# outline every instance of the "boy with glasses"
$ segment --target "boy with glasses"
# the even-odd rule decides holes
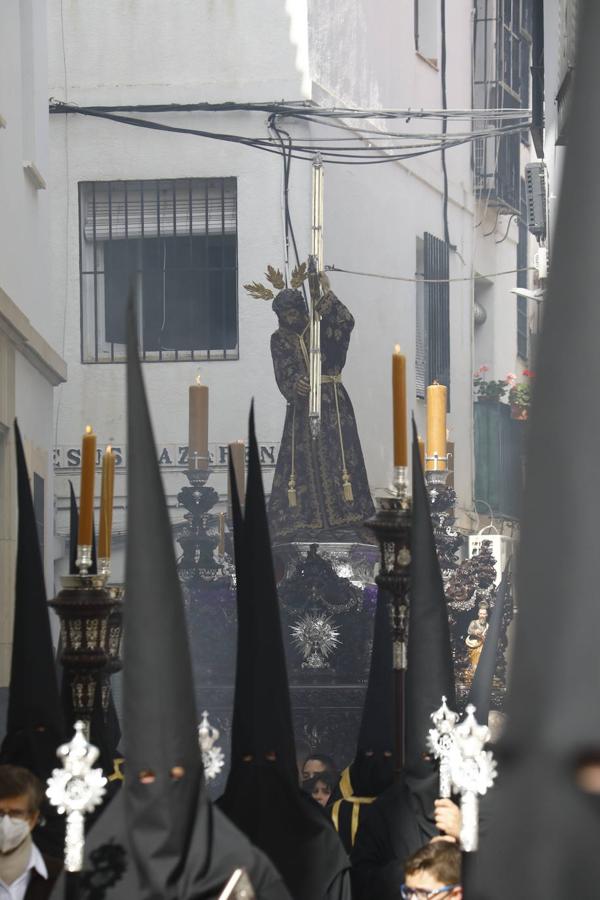
[[[461,873],[461,853],[457,845],[446,840],[440,840],[425,845],[408,859],[405,865],[405,882],[400,889],[401,900],[462,900]]]

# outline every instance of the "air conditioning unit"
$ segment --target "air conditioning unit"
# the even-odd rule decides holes
[[[540,242],[546,240],[547,232],[546,171],[544,163],[539,161],[526,164],[525,169],[526,198],[527,210],[527,225],[529,230]]]
[[[508,562],[513,556],[516,550],[517,540],[506,535],[481,533],[468,536],[468,546],[469,558],[476,554],[480,551],[483,542],[486,541],[490,543],[492,552],[496,565],[496,570],[495,585],[498,586],[501,580],[504,571]]]

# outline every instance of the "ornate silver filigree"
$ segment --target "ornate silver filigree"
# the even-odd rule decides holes
[[[483,749],[490,736],[487,725],[479,725],[475,717],[475,706],[468,705],[464,720],[454,729],[454,751],[451,758],[451,770],[452,780],[455,790],[461,794],[461,809],[462,821],[460,839],[464,850],[470,852],[477,849],[478,841],[479,796],[484,795],[493,784],[496,777],[496,762],[491,752]]]
[[[328,668],[327,660],[340,644],[339,633],[335,627],[333,620],[328,614],[312,610],[306,613],[297,620],[295,624],[290,627],[293,642],[303,655],[304,661],[301,667],[314,669],[323,668]]]
[[[225,757],[221,748],[215,745],[220,736],[220,732],[208,722],[208,713],[205,709],[202,714],[202,718],[201,722],[198,726],[198,739],[201,750],[205,777],[208,782],[217,777],[225,765]]]
[[[428,733],[428,746],[434,757],[439,760],[439,794],[441,798],[450,798],[452,794],[451,759],[455,745],[455,738],[454,731],[459,718],[459,714],[449,709],[445,696],[443,696],[440,708],[430,715],[434,726]]]
[[[98,806],[105,794],[107,781],[100,768],[92,768],[99,755],[99,750],[86,740],[84,722],[78,721],[75,725],[75,734],[71,742],[58,746],[57,755],[62,763],[63,769],[54,769],[52,775],[48,780],[47,796],[50,803],[57,808],[60,814],[66,814],[65,857],[65,869],[69,872],[77,872],[82,870],[85,840],[84,831],[85,814],[91,812]]]

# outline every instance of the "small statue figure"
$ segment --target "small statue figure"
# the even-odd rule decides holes
[[[489,605],[487,601],[483,600],[479,604],[477,619],[470,622],[465,642],[468,650],[471,674],[474,675],[476,669],[479,661],[489,626],[488,617]]]

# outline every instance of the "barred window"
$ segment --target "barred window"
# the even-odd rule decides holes
[[[422,239],[417,237],[417,259],[416,334],[416,380],[417,396],[424,399],[426,387],[436,381],[448,387],[448,404],[450,399],[450,329],[449,306],[449,244],[426,232]]]
[[[90,363],[125,361],[125,316],[128,294],[133,289],[139,318],[140,352],[144,361],[178,361],[238,358],[237,253],[237,195],[235,178],[92,182],[80,183],[80,253],[82,362]]]
[[[501,13],[502,31],[502,37],[500,45],[500,79],[506,88],[508,88],[513,92],[516,99],[520,101],[521,63],[521,42],[520,35],[521,27],[520,0],[504,0]]]

